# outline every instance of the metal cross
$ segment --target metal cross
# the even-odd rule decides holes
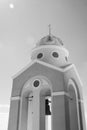
[[[49,36],[51,36],[51,24],[48,25],[49,29]]]

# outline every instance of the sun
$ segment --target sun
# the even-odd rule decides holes
[[[12,3],[10,3],[9,6],[12,10],[14,8],[14,4]]]

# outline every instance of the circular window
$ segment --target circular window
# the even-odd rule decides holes
[[[38,87],[40,83],[39,80],[35,80],[33,84],[35,86],[33,87]]]
[[[42,52],[41,54],[40,52],[37,56],[38,59],[42,58],[43,56]]]
[[[54,52],[52,53],[53,57],[58,58],[59,56],[60,55],[56,52]]]

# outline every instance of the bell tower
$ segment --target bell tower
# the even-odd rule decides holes
[[[49,33],[50,34],[44,37],[37,43],[35,48],[33,48],[31,56],[31,63],[28,65],[20,72],[13,78],[13,84],[11,97],[9,119],[8,130],[50,130],[47,126],[48,116],[50,119],[50,126],[49,126],[51,130],[86,130],[83,104],[82,89],[82,84],[80,80],[79,76],[74,65],[75,64],[69,63],[68,59],[69,53],[66,48],[65,48],[61,39],[52,35],[53,34]]]

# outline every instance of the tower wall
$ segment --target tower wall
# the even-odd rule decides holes
[[[63,130],[67,130],[66,127],[66,123],[65,110],[65,96],[63,95],[58,96],[60,95],[56,96],[53,96],[52,102],[53,100],[52,109],[52,130],[57,130],[58,129]]]
[[[20,101],[18,100],[13,100],[12,102],[11,100],[10,107],[9,119],[8,130],[18,130],[19,120],[20,104]]]
[[[21,109],[20,108],[20,102],[22,90],[25,84],[32,78],[36,76],[42,77],[44,76],[47,79],[51,82],[52,88],[52,94],[51,92],[52,98],[52,126],[53,130],[57,130],[58,129],[63,130],[67,130],[68,128],[71,130],[86,130],[84,120],[84,114],[83,107],[81,101],[83,101],[80,86],[81,88],[81,83],[77,74],[76,73],[73,65],[67,67],[63,69],[58,69],[51,66],[45,66],[48,64],[44,64],[43,66],[42,62],[38,61],[40,62],[35,63],[22,73],[20,73],[20,75],[14,79],[12,93],[12,99],[15,99],[11,101],[10,113],[9,117],[9,125],[8,130],[11,130],[13,127],[13,130],[20,130],[19,127],[19,121],[20,123],[19,114]],[[22,118],[25,118],[25,121],[23,121],[26,127],[26,129],[27,130],[27,117],[26,119],[27,114],[26,112],[26,116],[22,116]],[[25,108],[28,112],[27,103],[25,103]],[[39,114],[41,114],[38,118],[44,117],[45,116],[41,113]],[[44,124],[44,120],[43,119],[42,124]],[[24,128],[23,130],[25,129],[25,126]],[[70,87],[71,85],[71,89]],[[44,128],[43,130],[45,130]],[[42,73],[42,76],[41,75]]]

